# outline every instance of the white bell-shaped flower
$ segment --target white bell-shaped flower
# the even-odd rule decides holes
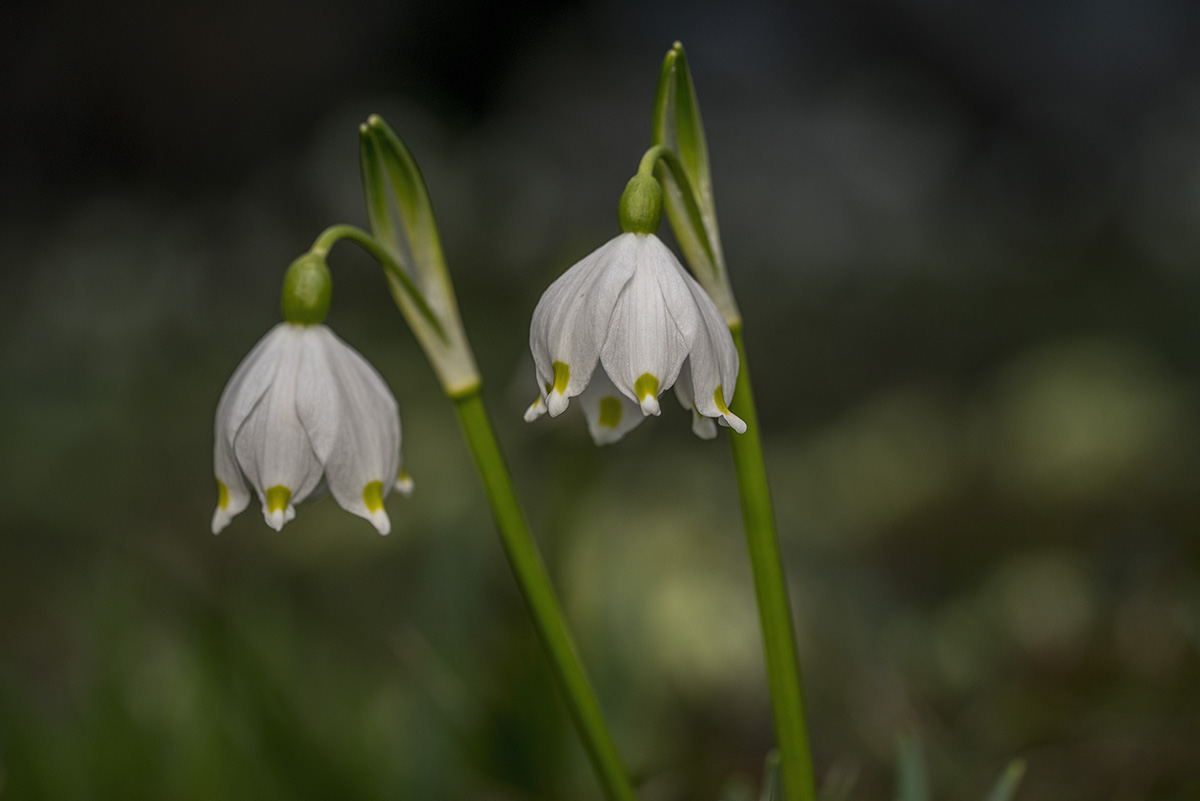
[[[321,324],[329,309],[332,287],[323,252],[315,249],[293,262],[285,275],[282,296],[283,322],[268,332],[236,369],[218,403],[215,425],[214,467],[218,486],[218,501],[212,522],[213,533],[218,533],[251,502],[248,483],[258,495],[267,524],[278,530],[295,516],[295,505],[325,487],[343,508],[370,521],[382,535],[390,532],[390,522],[382,503],[393,488],[409,495],[413,484],[400,469],[400,423],[397,404],[382,378],[366,360]]]
[[[323,325],[300,325],[283,322],[273,328],[238,366],[220,398],[216,414],[214,459],[219,501],[211,524],[216,534],[250,503],[249,485],[258,495],[267,524],[278,530],[295,516],[295,505],[309,497],[324,484],[341,507],[370,521],[382,535],[390,532],[390,522],[382,502],[394,487],[407,495],[413,484],[400,470],[401,431],[397,403],[380,375],[366,360]]]
[[[546,290],[534,311],[529,340],[539,380],[539,395],[524,416],[530,422],[548,411],[553,416],[563,413],[572,397],[579,395],[596,444],[614,443],[647,416],[660,414],[659,395],[673,386],[682,405],[693,412],[693,432],[705,439],[716,435],[714,419],[742,434],[746,424],[729,410],[739,368],[738,354],[728,327],[709,296],[654,233],[622,233],[570,268]]]

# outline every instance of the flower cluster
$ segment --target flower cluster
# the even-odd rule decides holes
[[[579,395],[595,443],[606,444],[620,439],[646,416],[660,414],[659,395],[673,386],[681,405],[693,412],[693,431],[703,439],[716,436],[715,420],[742,434],[746,424],[729,409],[740,363],[728,326],[710,298],[655,234],[631,232],[619,235],[570,268],[546,290],[535,309],[529,338],[539,381],[539,396],[524,414],[530,422],[548,411],[554,417],[566,410],[570,398]]]

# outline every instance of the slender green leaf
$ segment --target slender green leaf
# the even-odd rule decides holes
[[[677,41],[665,57],[658,84],[652,128],[652,139],[655,144],[663,144],[674,150],[683,164],[697,197],[698,206],[707,211],[712,210],[713,200],[708,151],[698,103],[683,47]]]
[[[1014,759],[1009,764],[997,781],[986,798],[986,801],[1011,801],[1015,795],[1024,775],[1026,766],[1024,760]]]
[[[897,776],[897,793],[900,801],[930,801],[929,783],[923,750],[918,739],[912,734],[900,737],[898,745]]]
[[[677,42],[666,55],[660,72],[652,118],[652,143],[669,149],[676,162],[660,161],[656,174],[664,188],[664,205],[672,230],[695,276],[713,298],[730,325],[740,324],[740,315],[727,277],[724,256],[720,241],[706,140],[698,102],[683,47]]]
[[[445,264],[435,218],[422,175],[410,152],[393,130],[377,115],[369,118],[362,147],[364,155],[364,174],[368,167],[374,172],[368,194],[379,192],[381,197],[369,197],[368,209],[375,236],[394,249],[401,264],[415,273],[422,288],[428,293],[432,283],[448,283]],[[399,226],[392,225],[394,217],[399,219]]]
[[[446,264],[433,210],[424,180],[414,158],[398,136],[378,115],[372,115],[360,129],[360,157],[365,198],[373,236],[392,256],[398,271],[385,264],[385,272],[394,298],[426,352],[445,389],[452,397],[478,385],[479,377],[460,317],[450,275]]]
[[[360,166],[370,227],[376,239],[393,251],[397,249],[397,235],[395,229],[385,186],[385,177],[379,147],[368,125],[364,123],[360,128]]]
[[[859,776],[859,767],[852,761],[840,759],[833,763],[827,772],[819,794],[820,801],[848,801],[857,783]]]
[[[665,56],[659,78],[652,121],[652,143],[665,147],[676,156],[678,165],[686,176],[686,182],[677,180],[670,169],[660,166],[658,176],[664,188],[664,203],[668,218],[679,244],[697,276],[720,275],[723,270],[719,248],[706,142],[695,94],[682,45],[677,42]],[[686,187],[691,187],[692,197],[685,197]]]
[[[761,801],[783,801],[783,791],[781,783],[780,756],[778,750],[771,750],[765,760]]]
[[[755,798],[753,784],[749,778],[743,775],[737,775],[728,779],[724,784],[718,796],[718,801],[754,801]]]

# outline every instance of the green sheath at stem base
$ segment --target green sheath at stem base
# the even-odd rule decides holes
[[[479,389],[475,388],[452,398],[488,495],[506,553],[571,714],[609,801],[636,801],[635,795],[578,656],[544,565],[519,507],[509,475],[481,398]]]
[[[815,784],[803,701],[801,677],[789,599],[763,457],[756,411],[741,327],[730,327],[739,354],[740,366],[731,410],[747,424],[746,433],[730,435],[732,451],[763,635],[768,681],[779,751],[784,798],[788,801],[816,801]]]

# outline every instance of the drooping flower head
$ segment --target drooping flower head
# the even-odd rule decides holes
[[[397,403],[378,372],[360,355],[321,323],[329,307],[329,275],[322,259],[310,255],[293,263],[284,282],[284,320],[265,335],[236,369],[218,403],[215,425],[214,467],[218,485],[218,502],[211,525],[216,534],[251,502],[250,487],[258,495],[267,524],[278,530],[295,516],[295,506],[325,486],[342,508],[369,520],[382,535],[391,531],[383,500],[394,487],[408,495],[413,484],[400,470],[401,431]]]
[[[693,413],[693,431],[705,439],[716,435],[714,420],[744,433],[746,424],[729,410],[738,371],[738,354],[726,323],[708,295],[654,233],[661,217],[661,192],[654,178],[640,175],[631,180],[621,203],[621,221],[625,231],[570,268],[546,290],[534,311],[529,338],[539,382],[539,396],[524,415],[530,422],[548,411],[553,417],[564,412],[571,398],[579,395],[596,444],[615,442],[647,416],[660,414],[659,395],[674,385],[679,402]]]

